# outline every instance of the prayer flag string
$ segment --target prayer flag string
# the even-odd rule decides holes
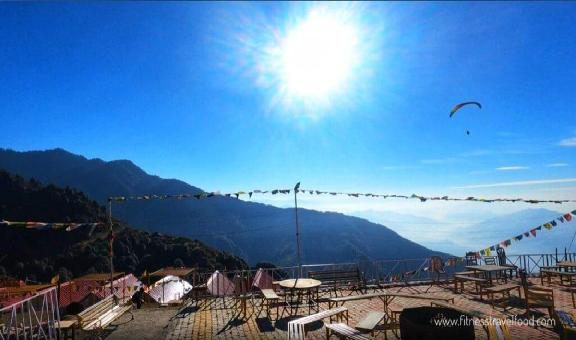
[[[536,237],[537,233],[543,229],[549,230],[562,224],[571,222],[574,217],[572,216],[576,216],[576,210],[564,214],[552,220],[542,224],[527,231],[511,238],[500,242],[499,243],[483,249],[477,252],[482,256],[491,256],[491,252],[494,251],[500,247],[505,248],[509,246],[514,242],[518,242],[524,239],[531,237]]]
[[[103,223],[61,223],[41,222],[31,221],[23,222],[17,221],[19,222],[0,220],[0,226],[22,228],[33,230],[59,230],[72,231],[84,227],[89,227],[94,228],[99,225],[103,225]]]
[[[424,196],[416,194],[407,195],[399,194],[380,194],[352,192],[324,191],[307,189],[295,189],[296,194],[323,195],[352,197],[357,198],[361,197],[386,199],[390,198],[401,199],[415,199],[422,202],[433,201],[463,201],[488,203],[507,202],[520,202],[533,204],[544,203],[552,203],[559,204],[576,202],[576,200],[543,200],[519,198],[486,198],[470,196],[461,198],[445,196]],[[108,200],[113,202],[161,200],[172,199],[202,199],[214,197],[233,197],[238,198],[246,196],[251,198],[255,195],[273,195],[294,193],[293,189],[284,189],[262,190],[239,191],[230,193],[211,192],[207,192],[184,194],[169,194],[161,195],[155,194],[135,196],[111,196]]]

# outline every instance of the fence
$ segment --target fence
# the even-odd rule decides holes
[[[515,265],[521,269],[525,269],[528,274],[538,274],[541,267],[548,267],[556,265],[557,262],[562,261],[576,261],[576,253],[569,253],[565,251],[564,253],[546,254],[531,254],[509,255],[507,256],[507,260],[509,264]]]
[[[56,326],[59,322],[60,318],[56,288],[54,287],[43,291],[38,294],[25,299],[4,308],[0,309],[0,340],[19,339],[55,339],[59,337],[59,333]]]
[[[416,258],[410,259],[378,260],[380,261],[362,260],[357,262],[302,265],[302,277],[308,277],[308,273],[312,271],[358,269],[360,270],[364,279],[367,284],[388,284],[392,283],[405,284],[412,282],[429,282],[436,278],[436,273],[429,270],[431,258]],[[223,271],[211,285],[217,289],[211,294],[205,290],[206,284],[214,272],[200,272],[194,274],[192,283],[193,287],[192,293],[194,297],[199,298],[205,295],[214,295],[221,296],[241,294],[251,289],[251,284],[258,269],[249,270]],[[534,275],[539,273],[541,267],[553,266],[559,261],[576,261],[576,253],[568,253],[562,254],[533,254],[507,255],[507,263],[516,266],[520,269],[524,269],[528,273]],[[263,268],[264,272],[273,277],[275,281],[299,277],[299,269],[296,265],[291,267]],[[441,259],[445,265],[442,271],[443,278],[451,278],[455,272],[464,270],[465,264],[456,257],[445,257]],[[232,282],[234,288],[230,290],[227,285],[220,281]],[[480,257],[479,264],[483,261],[484,257]]]

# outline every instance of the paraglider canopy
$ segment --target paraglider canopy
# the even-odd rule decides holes
[[[467,105],[474,105],[478,106],[478,108],[482,109],[482,105],[478,102],[474,101],[468,101],[470,102],[466,102],[460,103],[454,106],[450,113],[450,117],[451,117],[458,111],[463,107]]]

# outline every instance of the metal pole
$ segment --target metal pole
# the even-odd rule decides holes
[[[110,272],[110,283],[111,295],[113,295],[113,278],[114,274],[113,255],[113,232],[112,213],[111,208],[112,210],[112,200],[108,199],[108,211],[109,233],[110,231],[109,240],[109,250]]]
[[[296,232],[297,246],[297,259],[298,263],[299,273],[298,277],[302,277],[302,266],[301,257],[300,238],[299,227],[298,216],[297,195],[300,186],[300,182],[298,182],[295,187],[294,190],[295,213]]]

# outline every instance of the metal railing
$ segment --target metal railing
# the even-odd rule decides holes
[[[17,302],[1,309],[0,310],[0,340],[17,339],[57,339],[59,336],[59,328],[56,327],[60,320],[60,316],[58,308],[58,300],[56,286],[43,291],[40,293]]]
[[[548,267],[555,266],[557,262],[564,261],[576,261],[576,253],[572,253],[564,252],[566,253],[544,254],[530,254],[508,255],[507,258],[507,263],[516,266],[520,269],[524,269],[527,273],[532,275],[540,273],[540,268],[544,267]]]
[[[430,270],[431,264],[431,258],[398,259],[384,260],[362,260],[357,262],[302,265],[302,277],[308,277],[308,273],[314,271],[359,269],[365,283],[370,284],[386,284],[418,282],[426,283],[438,279],[438,274],[441,274],[442,279],[451,279],[455,273],[465,269],[465,264],[462,258],[454,257],[442,257],[444,266],[440,272]],[[258,269],[251,269],[247,270],[220,271],[221,276],[217,277],[215,283],[211,283],[216,289],[215,295],[205,291],[206,284],[214,272],[198,272],[194,274],[192,282],[195,296],[210,295],[224,296],[241,294],[250,290],[255,275]],[[507,255],[507,264],[514,265],[532,275],[538,274],[541,267],[553,266],[560,261],[576,261],[576,253],[551,254],[533,254]],[[276,281],[299,277],[299,269],[296,265],[287,267],[265,268],[261,269]],[[224,284],[218,280],[226,280],[234,285],[234,289],[223,292],[217,290],[221,288],[225,289]],[[478,258],[478,264],[483,264],[485,256]]]

